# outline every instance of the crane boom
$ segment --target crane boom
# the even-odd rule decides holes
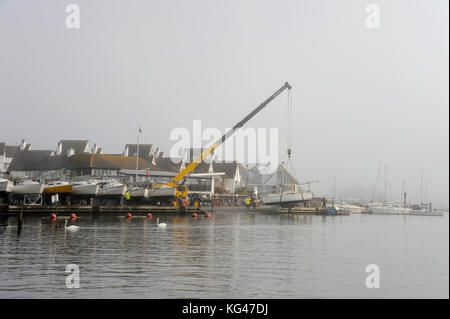
[[[191,163],[183,170],[170,181],[167,184],[167,186],[176,187],[181,180],[189,174],[208,156],[223,143],[239,129],[243,126],[252,118],[266,106],[286,89],[292,89],[291,85],[286,81],[285,84],[267,99],[257,107],[243,119],[235,125],[232,129],[227,132],[219,139],[204,151]]]

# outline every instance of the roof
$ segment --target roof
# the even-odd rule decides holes
[[[139,157],[149,158],[152,153],[153,149],[153,144],[139,144]],[[128,147],[128,156],[136,156],[137,152],[137,144],[126,144],[125,149],[125,151]]]
[[[192,173],[196,174],[203,173],[209,173],[210,165],[212,164],[208,163],[202,162],[200,163],[199,163]],[[184,163],[185,167],[186,167],[191,163]]]
[[[213,161],[213,172],[216,173],[225,173],[226,177],[230,178],[234,178],[239,164],[236,162],[217,162]]]
[[[63,160],[62,162],[60,157],[52,159],[54,152],[51,150],[24,150],[16,153],[8,168],[8,172],[15,171],[40,170],[52,170],[62,168]]]
[[[19,146],[10,146],[6,145],[5,148],[5,157],[12,158],[14,157],[19,150]]]
[[[75,155],[67,159],[65,166],[70,169],[83,168],[110,169],[118,170],[123,169],[136,169],[136,157],[127,157],[116,155],[104,155],[82,154],[78,154],[80,155]],[[150,163],[143,158],[139,157],[138,164],[138,168],[142,169],[150,167]]]
[[[89,153],[85,151],[87,146],[88,146],[89,142],[88,140],[60,140],[59,144],[58,142],[58,148],[60,143],[61,145],[61,153],[58,154],[62,154],[66,155],[68,150],[73,147],[75,154],[85,154]],[[90,154],[91,150],[89,150]]]
[[[181,164],[181,159],[179,163],[176,163],[177,159],[173,159],[168,157],[160,157],[162,158],[157,158],[155,159],[156,165],[156,170],[170,172],[177,172],[177,174],[180,170]]]

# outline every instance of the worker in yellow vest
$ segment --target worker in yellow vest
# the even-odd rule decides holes
[[[248,210],[250,208],[250,204],[251,200],[249,196],[247,196],[244,200],[245,205]]]

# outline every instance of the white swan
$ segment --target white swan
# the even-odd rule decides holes
[[[167,224],[165,223],[159,223],[159,217],[157,217],[156,226],[159,227],[163,228],[167,226]]]
[[[67,218],[65,221],[65,227],[64,225],[65,230],[72,231],[77,231],[79,228],[79,226],[72,225],[68,226],[67,225]]]

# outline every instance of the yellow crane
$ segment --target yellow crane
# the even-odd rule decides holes
[[[242,127],[252,118],[266,106],[286,89],[290,90],[293,87],[286,81],[285,84],[268,98],[257,107],[243,119],[236,124],[233,128],[226,133],[219,139],[205,150],[186,167],[168,182],[164,184],[159,184],[153,185],[159,187],[168,187],[176,189],[175,194],[177,201],[181,200],[186,198],[188,194],[188,187],[184,184],[184,180],[188,174],[192,173],[198,165],[231,136],[240,128]]]

